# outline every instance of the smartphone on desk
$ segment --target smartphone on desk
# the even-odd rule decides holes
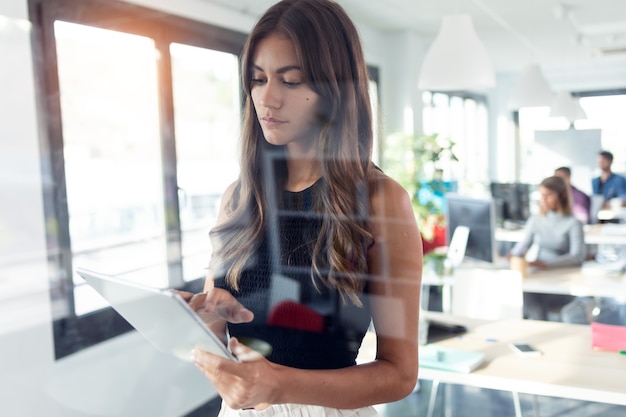
[[[530,344],[526,343],[516,342],[518,343],[510,343],[509,345],[512,350],[516,353],[522,356],[539,356],[543,353]]]

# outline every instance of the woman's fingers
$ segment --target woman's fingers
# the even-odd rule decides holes
[[[240,362],[250,362],[258,360],[263,359],[263,355],[260,353],[239,342],[237,338],[231,336],[229,343],[229,347],[233,354],[238,358]]]
[[[229,309],[228,314],[226,319],[231,323],[245,323],[253,321],[254,314],[249,310],[238,303],[238,305],[233,307],[234,308]]]
[[[178,295],[186,301],[189,302],[192,298],[194,295],[194,293],[189,292],[185,291],[182,291],[174,289],[170,289],[170,291]]]
[[[197,293],[199,294],[194,294],[192,298],[189,300],[189,304],[191,308],[195,311],[202,310],[205,308],[206,298],[206,293]]]
[[[193,349],[191,353],[191,357],[193,362],[205,372],[209,371],[216,368],[218,357],[207,352],[199,349]]]
[[[227,291],[220,289],[213,289],[205,293],[206,297],[204,303],[204,310],[208,312],[214,312],[218,317],[231,323],[244,323],[252,321],[254,316],[252,312],[246,308],[240,303]]]
[[[274,397],[272,393],[275,388],[271,382],[277,379],[273,376],[270,362],[259,353],[241,343],[235,338],[230,338],[229,347],[238,358],[238,361],[229,360],[202,350],[192,350],[192,358],[194,363],[212,383],[218,391],[223,400],[232,408],[237,409],[253,407],[260,404],[271,402]]]
[[[203,293],[194,294],[187,292],[172,290],[186,300],[191,308],[208,324],[222,320],[232,323],[245,323],[253,320],[254,314],[235,299],[229,292],[222,289],[215,289],[215,288]]]

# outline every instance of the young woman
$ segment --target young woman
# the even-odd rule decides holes
[[[377,414],[372,405],[398,400],[409,394],[416,384],[418,368],[418,323],[422,258],[421,240],[407,192],[371,163],[373,133],[366,68],[358,33],[343,8],[330,0],[284,0],[275,4],[261,17],[250,35],[242,55],[243,83],[246,95],[240,178],[225,192],[218,224],[211,233],[214,249],[204,293],[186,296],[190,304],[217,333],[223,336],[240,361],[229,361],[202,351],[194,351],[194,361],[216,388],[223,400],[221,415],[344,415],[367,416]],[[370,363],[356,364],[357,353],[370,322],[376,330],[376,358]],[[266,358],[243,343],[258,338],[272,347]]]
[[[542,268],[580,265],[584,260],[584,236],[582,223],[573,216],[571,198],[568,187],[564,180],[557,176],[552,176],[543,180],[539,186],[540,200],[540,214],[532,216],[526,221],[524,238],[513,247],[511,254],[515,256],[525,256],[532,245],[536,245],[538,251],[535,259],[528,259],[530,265]]]
[[[557,176],[552,176],[543,180],[538,188],[541,196],[540,203],[540,214],[529,217],[525,227],[524,238],[512,248],[511,256],[526,257],[529,265],[539,268],[550,268],[581,265],[585,257],[585,248],[583,228],[582,222],[574,217],[572,213],[572,201],[568,187],[564,180]],[[546,320],[550,318],[550,312],[558,316],[562,307],[573,300],[573,296],[524,293],[524,317],[531,319]],[[534,245],[533,256],[528,253]]]

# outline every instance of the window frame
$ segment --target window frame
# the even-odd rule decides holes
[[[487,161],[490,157],[490,135],[489,128],[491,116],[490,112],[489,103],[487,96],[481,94],[465,91],[453,91],[427,90],[430,94],[430,106],[434,108],[435,95],[441,95],[446,96],[448,109],[451,109],[451,103],[454,98],[462,100],[464,108],[463,112],[465,118],[465,104],[467,100],[471,100],[476,103],[477,108],[482,107],[485,112],[485,143],[487,150]],[[477,175],[469,166],[466,162],[463,162],[463,171],[459,179],[469,177],[473,181],[477,181],[485,186],[489,179],[489,172],[485,172],[484,175],[480,175],[478,179],[474,177]],[[461,146],[454,136],[452,132],[448,133],[452,140],[455,141],[457,146]],[[424,131],[425,123],[423,119],[422,122],[422,131]],[[434,133],[441,134],[441,132],[427,132],[428,135]],[[425,103],[422,97],[422,104]],[[422,113],[422,119],[425,117]],[[465,143],[462,148],[465,149]],[[459,156],[463,158],[464,154]],[[421,111],[424,112],[423,106]]]
[[[29,17],[33,25],[31,40],[36,91],[43,198],[52,311],[55,358],[59,359],[83,349],[132,330],[131,326],[110,307],[79,316],[75,312],[72,254],[67,201],[58,69],[54,31],[54,21],[59,20],[153,38],[161,58],[157,60],[160,144],[162,157],[164,208],[179,214],[177,184],[171,59],[169,49],[170,43],[179,43],[231,53],[239,57],[246,39],[247,34],[116,0],[28,0]],[[185,283],[182,276],[181,229],[179,216],[168,216],[166,226],[168,270],[169,281],[174,287],[195,292],[202,291],[204,277]]]

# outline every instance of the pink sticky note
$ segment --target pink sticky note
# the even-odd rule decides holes
[[[626,350],[626,326],[622,326],[591,322],[592,340],[592,348],[596,349],[612,351],[619,351]]]

